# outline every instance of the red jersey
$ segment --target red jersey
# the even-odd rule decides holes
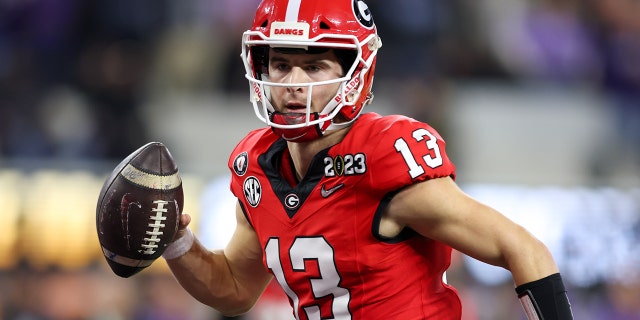
[[[396,238],[381,237],[377,231],[384,208],[400,189],[417,182],[440,177],[455,176],[455,168],[445,153],[445,143],[438,133],[428,125],[403,116],[382,116],[368,112],[356,120],[341,142],[318,153],[314,158],[304,178],[293,186],[288,182],[294,176],[285,142],[267,128],[252,131],[236,146],[228,162],[232,173],[231,191],[238,197],[249,222],[256,232],[264,252],[263,261],[288,296],[296,319],[304,320],[333,319],[461,319],[461,305],[456,290],[442,282],[443,273],[450,265],[451,247],[421,236],[409,229],[403,230]]]

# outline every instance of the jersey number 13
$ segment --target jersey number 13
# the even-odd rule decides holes
[[[347,320],[352,319],[348,307],[350,295],[348,290],[339,286],[341,279],[336,267],[333,248],[324,237],[299,237],[294,240],[288,252],[293,272],[307,272],[305,264],[315,260],[320,276],[315,275],[309,276],[308,282],[314,299],[318,300],[322,298],[332,296],[331,318],[323,317],[319,304],[307,303],[303,308],[308,320],[334,319]],[[268,266],[275,276],[280,285],[293,303],[294,314],[296,319],[300,319],[299,314],[300,299],[298,295],[304,293],[295,291],[288,284],[280,258],[280,238],[270,238],[265,248],[266,260]],[[300,291],[304,289],[306,293],[310,288],[295,288]]]
[[[412,136],[418,143],[426,139],[425,143],[428,150],[428,153],[421,153],[420,155],[425,164],[431,168],[437,168],[443,164],[443,159],[441,155],[440,149],[437,143],[437,138],[430,132],[426,129],[422,128],[413,131]],[[408,172],[412,179],[417,177],[425,173],[425,170],[423,166],[417,162],[416,158],[411,149],[410,151],[409,144],[402,138],[398,138],[395,142],[394,146],[395,146],[397,152],[400,152],[403,157],[405,162],[409,168]]]

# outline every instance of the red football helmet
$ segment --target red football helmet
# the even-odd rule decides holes
[[[371,92],[377,52],[382,44],[368,6],[361,0],[264,0],[258,8],[251,29],[243,34],[242,56],[250,86],[251,100],[256,114],[260,120],[271,126],[274,131],[289,141],[308,141],[318,138],[327,130],[336,129],[347,126],[357,118],[365,105],[369,103],[373,96]],[[349,49],[348,61],[341,61],[345,73],[344,77],[329,81],[302,83],[277,83],[269,81],[268,68],[268,48],[287,48],[307,50],[330,48],[343,52]],[[306,113],[283,114],[276,112],[270,101],[270,87],[307,87],[307,100]],[[340,86],[334,98],[318,113],[311,113],[311,94],[314,86],[330,84],[340,82]],[[340,114],[339,123],[333,119]]]

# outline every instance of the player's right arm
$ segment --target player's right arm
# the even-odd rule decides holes
[[[262,251],[256,234],[246,219],[239,204],[236,207],[237,227],[230,241],[224,250],[209,251],[196,239],[187,253],[177,258],[166,260],[174,276],[184,289],[201,302],[214,308],[223,314],[229,316],[245,313],[253,306],[272,278],[262,264]],[[190,222],[190,216],[183,214],[180,223],[180,227],[183,231]],[[185,234],[181,230],[180,235]]]

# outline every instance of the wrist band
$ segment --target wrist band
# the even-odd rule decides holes
[[[573,316],[565,287],[560,273],[556,273],[541,279],[517,286],[516,291],[529,320],[572,320]]]
[[[167,260],[178,258],[187,253],[193,244],[195,239],[194,235],[190,228],[187,227],[183,236],[172,243],[167,247],[165,251],[162,255],[163,258]]]

